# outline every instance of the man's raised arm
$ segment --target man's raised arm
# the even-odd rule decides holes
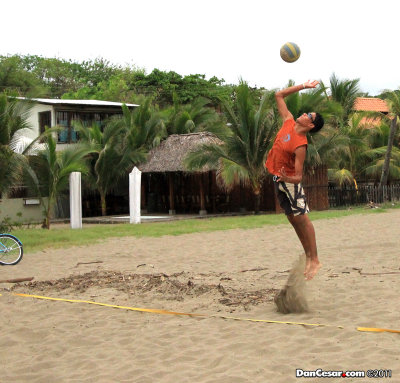
[[[277,103],[278,111],[283,120],[285,121],[288,119],[293,119],[293,116],[288,109],[284,100],[284,98],[291,94],[298,92],[304,89],[314,88],[320,83],[315,80],[313,81],[308,81],[302,84],[292,86],[279,91],[275,93],[275,98]]]

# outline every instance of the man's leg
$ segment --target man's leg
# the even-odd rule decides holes
[[[293,226],[304,249],[306,256],[306,265],[304,274],[307,280],[311,280],[318,271],[321,266],[318,257],[317,252],[316,239],[314,227],[307,214],[299,215],[295,216],[292,214],[287,215],[289,221]]]

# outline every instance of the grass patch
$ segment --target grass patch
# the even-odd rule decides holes
[[[258,228],[269,225],[289,224],[286,218],[283,214],[268,214],[266,215],[257,215],[194,219],[182,220],[166,222],[144,223],[137,225],[133,225],[124,223],[118,224],[103,224],[83,226],[83,230],[72,230],[64,225],[53,225],[51,230],[47,230],[39,228],[19,229],[12,232],[24,243],[24,252],[33,252],[48,248],[52,248],[69,247],[77,245],[86,245],[96,243],[108,238],[114,238],[127,236],[142,237],[160,237],[166,235],[178,235],[203,232],[208,232],[233,229],[249,229]],[[311,212],[310,215],[311,220],[338,218],[358,214],[370,214],[383,213],[387,210],[383,208],[375,209],[367,209],[359,207],[345,210],[333,210]]]

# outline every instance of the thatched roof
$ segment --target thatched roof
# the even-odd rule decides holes
[[[221,144],[222,142],[214,134],[207,132],[199,132],[201,133],[179,134],[171,135],[158,146],[150,151],[147,162],[140,165],[138,167],[141,171],[146,173],[155,172],[177,172],[179,171],[188,172],[184,165],[184,160],[187,154],[195,150],[202,144]],[[204,172],[211,170],[207,168],[201,171]]]

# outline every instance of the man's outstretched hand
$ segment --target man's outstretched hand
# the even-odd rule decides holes
[[[319,83],[319,81],[315,80],[308,80],[307,82],[303,83],[303,87],[306,88],[315,88]]]

